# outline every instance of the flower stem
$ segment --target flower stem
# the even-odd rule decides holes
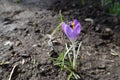
[[[75,49],[76,45],[75,47],[75,42],[72,42],[73,50],[73,69],[77,68],[76,67],[76,53]]]

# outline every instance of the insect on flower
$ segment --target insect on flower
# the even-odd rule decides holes
[[[62,24],[62,29],[67,36],[70,40],[72,42],[76,41],[76,40],[78,37],[81,31],[81,26],[80,21],[79,23],[76,19],[72,21],[71,20],[70,24],[66,24],[64,21]]]

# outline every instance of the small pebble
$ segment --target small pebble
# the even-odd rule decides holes
[[[112,30],[109,28],[105,28],[106,33],[107,32],[111,32]]]
[[[106,69],[106,68],[105,64],[100,64],[98,67],[98,69]]]
[[[9,46],[7,45],[12,46],[14,43],[10,41],[6,41],[4,44],[5,46]]]
[[[30,57],[29,53],[25,52],[27,51],[23,51],[18,55],[25,58],[26,58]]]
[[[15,46],[18,46],[22,43],[20,41],[16,41],[15,44]]]

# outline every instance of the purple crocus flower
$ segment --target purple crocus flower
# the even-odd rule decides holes
[[[76,41],[76,40],[78,37],[81,31],[81,26],[80,21],[79,23],[76,19],[72,21],[71,20],[70,24],[66,24],[64,21],[62,24],[62,28],[65,33],[70,40],[72,42]]]

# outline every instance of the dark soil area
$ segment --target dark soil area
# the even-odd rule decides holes
[[[61,71],[58,67],[54,66],[51,60],[50,61],[51,56],[56,55],[58,54],[56,54],[52,52],[51,48],[48,44],[49,39],[48,34],[52,34],[51,33],[56,27],[60,22],[59,15],[59,10],[62,10],[62,14],[66,22],[70,20],[77,19],[81,22],[82,27],[82,31],[79,37],[78,42],[82,41],[82,45],[80,51],[80,55],[82,62],[79,68],[78,73],[79,74],[81,78],[80,80],[120,80],[120,22],[120,18],[111,15],[107,13],[100,8],[95,5],[90,5],[93,3],[92,2],[88,4],[85,8],[80,4],[81,0],[25,0],[0,0],[0,80],[8,80],[10,77],[12,70],[13,72],[11,78],[11,80],[67,80],[67,72]],[[54,42],[60,43],[58,44],[54,44],[54,47],[59,51],[58,56],[59,55],[63,48],[65,43],[70,43],[69,41],[63,33],[61,29],[53,36],[55,37]],[[84,20],[90,17],[90,21],[86,21]],[[93,21],[93,23],[90,22]]]

